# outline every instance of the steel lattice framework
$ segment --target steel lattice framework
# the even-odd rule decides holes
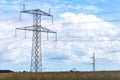
[[[49,29],[42,26],[41,23],[41,16],[45,16],[52,17],[52,23],[53,21],[53,16],[49,14],[51,13],[47,13],[39,9],[34,9],[32,10],[26,10],[19,12],[22,13],[26,13],[34,15],[33,16],[33,25],[32,26],[28,26],[20,28],[16,28],[16,30],[23,30],[27,31],[25,30],[29,31],[33,31],[32,42],[32,47],[31,62],[31,67],[30,68],[31,72],[42,72],[42,56],[41,41],[41,32],[44,32],[48,34],[49,33],[55,33],[57,39],[57,33]],[[48,36],[47,37],[48,39]]]

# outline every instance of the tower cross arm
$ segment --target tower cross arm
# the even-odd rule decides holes
[[[45,16],[49,16],[53,17],[54,16],[49,13],[43,11],[39,9],[35,9],[31,10],[24,10],[19,12],[22,13],[35,14]]]
[[[33,26],[28,26],[20,28],[17,28],[15,29],[22,30],[35,31],[41,32],[52,33],[57,33],[47,28],[41,26],[37,27],[36,28],[33,24]]]

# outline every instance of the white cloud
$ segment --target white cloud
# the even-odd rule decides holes
[[[53,30],[54,31],[58,32],[58,42],[49,42],[44,45],[43,46],[44,61],[47,61],[52,60],[52,61],[56,60],[68,62],[87,62],[91,60],[90,57],[91,57],[93,52],[97,53],[96,54],[96,58],[104,58],[109,60],[113,60],[115,62],[120,60],[119,56],[120,58],[119,52],[117,52],[119,49],[119,41],[108,41],[114,38],[109,36],[113,35],[117,35],[120,32],[117,26],[116,27],[113,23],[107,22],[98,23],[96,21],[104,21],[103,19],[99,18],[94,15],[85,14],[81,13],[77,14],[76,13],[66,12],[67,13],[62,13],[60,16],[61,19],[56,21],[54,21],[54,25],[52,26],[48,26],[46,27]],[[30,57],[31,50],[27,51],[22,49],[16,49],[16,50],[5,53],[3,51],[3,59],[8,60],[9,60],[14,63],[20,63],[27,62]],[[92,11],[100,11],[100,9],[92,5],[88,6],[82,6],[78,5],[74,6],[68,5],[61,5],[53,6],[49,4],[44,4],[39,8],[46,9],[47,9],[51,7],[56,7],[56,9],[55,13],[59,11],[58,9],[62,9],[68,7],[68,9],[80,9]],[[4,36],[12,34],[14,34],[14,31],[15,27],[22,27],[26,22],[25,23],[21,22],[20,23],[18,22],[15,23],[10,25],[5,22],[2,22],[0,25],[1,29],[0,34],[1,38],[4,38]],[[12,42],[11,44],[1,44],[1,46],[5,49],[12,49],[12,48],[22,46],[24,43],[29,42],[30,45],[31,43],[31,39],[28,41],[24,42],[24,38],[23,40],[21,40],[16,43]],[[4,8],[9,8],[10,11],[12,9],[19,10],[19,6],[16,4],[20,1],[16,2],[14,2],[15,4],[14,6],[9,5]],[[41,6],[41,4],[35,2],[33,6],[29,7],[30,9],[37,8],[39,7],[37,6]],[[49,23],[47,22],[42,22],[46,25]],[[24,16],[28,19],[29,16]],[[90,22],[96,22],[96,23],[88,23]],[[15,40],[15,38],[10,39],[13,40]],[[9,40],[5,40],[4,42],[8,41]],[[26,3],[29,4],[33,4],[31,3]],[[79,37],[80,38],[75,38],[75,37]],[[106,40],[107,41],[102,41],[102,40]],[[29,54],[24,54],[24,53],[28,53]],[[8,19],[5,17],[4,17],[4,18]],[[15,15],[14,13],[13,16]],[[12,29],[12,33],[11,31]]]
[[[117,54],[115,50],[119,50],[119,41],[111,41],[112,39],[116,39],[116,37],[109,37],[111,36],[115,36],[119,34],[119,30],[118,27],[113,24],[109,22],[103,22],[105,21],[101,19],[96,17],[95,15],[81,14],[67,13],[65,13],[60,15],[60,17],[62,17],[61,21],[57,23],[56,24],[57,27],[61,28],[60,31],[56,31],[59,32],[59,36],[62,36],[57,39],[61,41],[58,43],[62,45],[63,46],[57,45],[54,45],[50,44],[55,47],[43,47],[49,51],[47,53],[51,52],[50,56],[55,55],[59,55],[64,56],[68,56],[67,60],[72,62],[75,61],[82,62],[90,61],[90,57],[91,57],[93,52],[97,53],[96,54],[96,58],[105,58],[107,60],[117,61],[115,59],[119,60],[119,57],[117,56],[115,56],[119,54],[118,52]],[[110,50],[113,50],[113,53],[110,52]],[[75,39],[75,38],[72,37],[78,37],[80,37]],[[72,40],[72,42],[68,42],[68,41]],[[98,21],[104,21],[102,22],[98,23],[100,22]],[[68,38],[68,37],[73,36],[70,38]],[[116,53],[116,55],[112,54],[115,53]],[[62,41],[66,41],[66,42],[62,42]],[[74,47],[78,46],[77,47],[77,48]],[[58,51],[55,50],[57,49]],[[62,37],[63,35],[64,37]],[[66,38],[64,38],[65,36]],[[56,47],[54,46],[58,46]],[[85,22],[87,23],[84,23]],[[90,22],[92,23],[89,23]],[[54,26],[55,28],[55,25]],[[79,41],[80,40],[82,41]],[[110,47],[111,46],[113,47]],[[67,52],[67,55],[66,54]]]

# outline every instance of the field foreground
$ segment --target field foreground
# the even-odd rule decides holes
[[[50,72],[36,73],[0,73],[0,80],[120,80],[120,71],[103,71],[101,72]]]

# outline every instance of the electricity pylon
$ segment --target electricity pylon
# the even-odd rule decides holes
[[[91,57],[93,60],[92,64],[93,66],[93,71],[95,71],[95,64],[96,60],[95,59],[95,53],[93,51],[93,57]]]
[[[52,17],[52,24],[53,22],[53,16],[49,13],[43,11],[39,9],[35,9],[31,10],[26,10],[20,11],[20,20],[21,18],[21,13],[23,13],[32,14],[33,16],[33,25],[32,26],[28,26],[20,28],[16,28],[16,30],[22,30],[29,31],[33,31],[32,42],[32,47],[31,62],[31,67],[30,68],[31,72],[42,72],[42,55],[41,40],[41,32],[43,32],[47,33],[47,40],[48,38],[48,33],[54,33],[56,35],[55,39],[57,40],[57,33],[49,29],[42,26],[41,23],[41,17],[44,16]]]

